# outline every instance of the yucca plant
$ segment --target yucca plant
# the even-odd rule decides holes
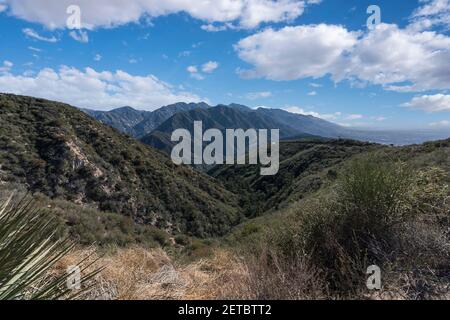
[[[82,289],[75,292],[66,284],[71,274],[65,274],[49,277],[49,271],[58,261],[72,250],[74,245],[69,239],[61,239],[56,236],[57,224],[50,214],[38,209],[32,198],[26,197],[16,201],[13,195],[6,200],[0,201],[0,300],[37,299],[69,299],[74,298],[89,288],[85,285]],[[90,278],[94,277],[100,270],[98,269],[81,277],[81,283],[86,284]],[[85,265],[81,270],[81,274],[85,273],[89,266],[84,261],[80,261],[79,266]]]

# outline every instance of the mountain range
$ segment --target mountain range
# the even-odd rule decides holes
[[[105,124],[113,127],[136,138],[139,138],[153,131],[162,123],[178,112],[182,112],[197,109],[210,108],[206,103],[177,103],[160,108],[152,112],[137,110],[127,106],[109,111],[98,111],[86,109],[81,109],[85,112],[97,120]]]
[[[120,108],[109,111],[82,110],[97,120],[133,137],[139,139],[143,142],[167,153],[172,149],[171,134],[175,129],[184,128],[192,133],[194,121],[203,121],[204,130],[215,128],[222,130],[229,129],[280,129],[280,139],[285,140],[290,140],[314,136],[316,137],[349,139],[384,144],[403,145],[416,144],[434,140],[450,138],[450,133],[446,131],[430,130],[375,130],[348,128],[313,116],[291,113],[281,109],[258,108],[254,109],[237,104],[211,106],[205,103],[179,103],[163,107],[152,112],[148,111],[139,111],[129,107]]]
[[[279,129],[282,141],[291,138],[297,139],[316,136],[318,137],[337,138],[351,135],[347,129],[321,119],[310,116],[290,113],[279,109],[268,109],[260,108],[255,110],[242,105],[237,104],[210,106],[205,103],[193,104],[178,103],[164,107],[152,112],[134,110],[129,107],[121,108],[106,112],[83,110],[96,119],[136,138],[149,145],[169,154],[174,144],[171,140],[172,131],[181,128],[186,129],[192,133],[194,121],[202,121],[204,130],[215,128],[223,132],[227,129]]]

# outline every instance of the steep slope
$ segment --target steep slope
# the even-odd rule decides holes
[[[351,130],[349,130],[343,127],[316,117],[292,113],[279,109],[275,109],[259,108],[257,111],[258,113],[274,119],[282,125],[294,128],[299,132],[316,136],[331,138],[338,138],[343,136],[350,138],[352,134]]]
[[[240,221],[241,217],[236,208],[236,196],[226,190],[214,179],[196,172],[186,167],[177,167],[164,155],[136,141],[130,137],[98,122],[74,107],[41,99],[12,95],[0,94],[0,182],[5,183],[24,183],[30,191],[42,193],[53,198],[62,198],[77,203],[95,204],[101,210],[121,213],[133,218],[137,223],[150,224],[177,232],[183,232],[200,236],[209,236],[223,234]]]
[[[328,181],[334,179],[341,164],[355,155],[382,148],[383,146],[348,140],[308,139],[280,142],[280,168],[278,174],[274,176],[260,176],[259,166],[216,166],[208,171],[210,175],[222,181],[229,188],[234,188],[241,196],[241,205],[248,216],[257,216],[270,211],[276,210],[292,202],[300,199],[319,190],[326,185]]]
[[[167,106],[163,107],[152,112],[146,116],[144,120],[139,123],[133,128],[132,135],[135,137],[140,138],[148,134],[154,130],[165,121],[175,114],[181,112],[189,111],[196,109],[206,109],[210,107],[207,103],[177,103]]]
[[[146,111],[142,111],[136,110],[130,107],[122,107],[108,112],[83,109],[82,110],[94,118],[102,123],[113,127],[122,132],[129,134],[133,133],[133,128],[138,124],[144,120],[148,116]]]
[[[125,107],[112,110],[107,112],[84,109],[82,110],[97,120],[105,124],[113,127],[136,138],[141,137],[153,131],[157,127],[176,113],[197,109],[205,109],[210,107],[205,103],[178,103],[166,106],[165,106],[154,111],[144,111],[136,110],[130,107]]]
[[[356,156],[367,154],[372,157],[374,152],[380,154],[387,159],[405,162],[415,172],[431,167],[439,168],[446,172],[450,172],[450,139],[400,147],[396,147],[342,139],[337,140],[331,139],[311,139],[307,138],[301,140],[281,141],[280,146],[280,170],[276,176],[260,176],[258,166],[216,166],[207,171],[210,175],[220,180],[229,188],[234,188],[235,192],[241,195],[241,205],[247,216],[254,216],[266,214],[291,205],[297,201],[324,189],[338,177],[344,164]],[[450,184],[450,176],[446,182]]]
[[[169,153],[173,146],[170,138],[173,131],[180,128],[188,129],[192,134],[194,121],[203,121],[203,130],[214,128],[224,131],[227,129],[237,128],[246,130],[251,128],[258,129],[280,129],[280,138],[283,139],[294,136],[301,137],[307,137],[312,136],[288,124],[279,122],[278,120],[270,115],[260,112],[260,110],[252,110],[243,106],[235,105],[225,106],[224,104],[207,109],[196,109],[191,111],[178,113],[173,116],[162,124],[150,134],[143,137],[141,141],[147,144]]]

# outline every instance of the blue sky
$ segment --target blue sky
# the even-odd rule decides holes
[[[179,0],[130,0],[119,6],[104,0],[93,1],[81,0],[0,0],[0,91],[37,96],[66,102],[77,106],[105,110],[125,105],[148,110],[179,101],[206,101],[212,104],[240,103],[252,107],[282,108],[294,112],[314,115],[346,126],[381,128],[413,128],[450,129],[450,0],[395,0],[391,1],[341,0],[223,0],[199,2]],[[71,15],[65,11],[72,4],[79,5],[82,29],[69,29],[66,22]],[[376,4],[381,10],[381,23],[372,30],[367,28],[367,7]]]

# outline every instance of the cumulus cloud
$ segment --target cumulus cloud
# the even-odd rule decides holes
[[[329,74],[336,82],[348,80],[359,85],[370,84],[380,85],[389,90],[405,92],[422,91],[433,89],[450,89],[450,37],[433,32],[418,32],[408,29],[403,29],[391,24],[380,24],[374,30],[364,33],[351,32],[342,26],[319,24],[283,28],[279,30],[268,29],[243,39],[234,46],[241,60],[253,65],[253,69],[237,70],[243,78],[264,78],[274,80],[293,80],[311,77],[319,78]]]
[[[322,77],[333,71],[336,65],[342,58],[343,54],[352,48],[357,43],[357,34],[348,31],[342,26],[321,24],[317,25],[308,25],[292,27],[286,27],[279,30],[268,29],[243,39],[236,44],[235,48],[240,58],[246,62],[254,66],[254,69],[241,70],[237,71],[244,77],[249,78],[262,77],[273,80],[292,80],[310,77],[317,78]]]
[[[355,78],[360,81],[381,85],[388,90],[405,92],[422,91],[433,89],[445,89],[450,88],[450,43],[450,37],[431,32],[414,32],[407,29],[400,29],[395,25],[381,24],[374,30],[370,32],[360,39],[351,52],[334,73],[334,78],[338,80]]]
[[[414,97],[410,102],[403,104],[404,107],[408,107],[423,110],[432,113],[446,111],[450,111],[450,95],[440,94],[434,95],[426,95]]]
[[[30,28],[25,28],[21,31],[28,37],[36,40],[43,41],[53,43],[57,42],[58,40],[57,38],[53,36],[49,37],[42,36],[34,30]]]
[[[152,75],[144,76],[135,76],[120,70],[113,72],[106,71],[98,72],[90,67],[82,70],[71,67],[63,66],[58,70],[48,68],[40,70],[35,76],[15,75],[8,73],[0,75],[0,87],[3,92],[40,97],[65,102],[80,107],[108,110],[126,105],[140,109],[153,110],[161,106],[181,101],[194,102],[205,100],[192,93],[177,91],[174,87]]]
[[[121,0],[57,0],[4,0],[11,14],[27,21],[40,23],[51,29],[60,28],[65,28],[67,16],[66,9],[71,5],[77,5],[81,8],[83,28],[92,29],[98,27],[111,27],[139,21],[143,18],[154,17],[176,13],[185,12],[195,18],[211,23],[215,22],[222,23],[236,22],[241,28],[254,28],[264,22],[289,22],[303,14],[306,6],[310,4],[316,4],[320,2],[316,0],[213,0],[202,1],[182,0],[128,0],[125,7]]]

